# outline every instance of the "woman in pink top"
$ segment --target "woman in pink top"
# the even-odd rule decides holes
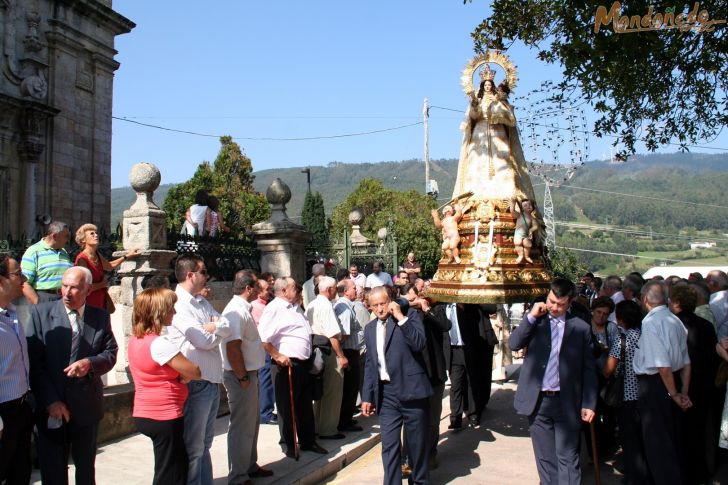
[[[174,307],[177,298],[174,292],[164,287],[144,290],[134,301],[132,336],[128,349],[128,361],[135,387],[133,414],[138,431],[152,439],[155,459],[154,485],[187,483],[188,459],[183,438],[183,409],[188,393],[186,382],[201,378],[200,368],[183,356],[175,345],[160,335],[162,327],[170,325],[175,312]]]

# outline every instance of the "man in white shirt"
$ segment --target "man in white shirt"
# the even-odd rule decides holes
[[[227,391],[230,414],[228,433],[228,483],[237,484],[252,485],[251,478],[272,476],[273,472],[257,465],[257,446],[259,430],[259,389],[258,372],[265,364],[265,352],[254,320],[251,313],[251,302],[257,298],[257,278],[253,270],[243,270],[236,273],[233,288],[234,295],[223,311],[223,315],[230,322],[231,334],[220,344],[224,366],[223,381]]]
[[[366,283],[366,276],[359,272],[358,264],[351,264],[349,268],[349,277],[354,281],[355,285],[359,287],[364,288]]]
[[[276,404],[278,411],[278,424],[282,440],[286,447],[285,454],[290,457],[295,457],[293,426],[293,411],[291,407],[291,392],[295,405],[296,429],[301,450],[324,454],[329,453],[315,442],[315,427],[312,403],[312,391],[309,359],[312,349],[311,328],[305,316],[297,310],[295,303],[298,297],[295,279],[288,277],[278,277],[274,283],[275,297],[265,308],[259,322],[258,330],[265,349],[271,356],[276,365],[272,367],[272,378],[274,382]],[[289,368],[291,378],[289,382]]]
[[[622,281],[620,277],[612,275],[605,280],[600,293],[599,296],[609,296],[612,300],[616,308],[616,304],[624,300],[625,298],[622,292]],[[614,311],[609,315],[609,321],[616,322],[616,315]]]
[[[357,289],[353,279],[344,279],[337,284],[337,293],[339,297],[335,305],[334,310],[342,328],[343,341],[342,346],[344,354],[348,362],[348,366],[344,373],[343,382],[343,389],[338,427],[339,431],[359,431],[363,429],[352,418],[352,413],[355,406],[360,386],[360,376],[361,372],[360,355],[363,337],[363,329],[357,318],[354,301],[357,295]]]
[[[341,345],[342,331],[338,318],[335,313],[332,301],[336,294],[336,282],[333,278],[326,276],[320,276],[318,284],[319,292],[316,298],[307,306],[306,314],[314,335],[323,337],[328,340],[326,347],[323,351],[324,362],[323,381],[323,393],[320,400],[314,401],[314,414],[316,422],[316,431],[320,439],[343,439],[344,435],[337,432],[343,389],[343,374],[348,365],[348,361],[345,356]]]
[[[317,279],[324,275],[325,275],[325,265],[318,263],[312,266],[312,277],[303,284],[303,290],[302,294],[303,298],[303,304],[304,308],[308,308],[309,303],[315,299],[316,295],[315,289],[317,281]]]
[[[231,332],[228,320],[220,315],[205,298],[200,295],[208,280],[208,276],[203,259],[197,255],[185,255],[178,258],[175,267],[175,275],[179,283],[175,290],[178,299],[175,305],[176,313],[168,330],[168,338],[180,349],[181,353],[200,368],[202,378],[188,383],[189,396],[185,404],[184,415],[184,438],[189,460],[188,483],[192,485],[203,484],[212,484],[213,478],[211,457],[209,452],[214,436],[214,424],[217,414],[219,402],[219,384],[222,383],[223,369],[219,346],[223,338],[229,336]]]
[[[648,471],[654,483],[667,484],[681,484],[685,475],[681,434],[685,412],[692,404],[688,396],[691,366],[687,348],[687,331],[682,323],[666,306],[667,292],[665,284],[660,281],[650,281],[642,288],[642,304],[648,312],[642,323],[642,331],[633,360],[633,367],[639,382],[639,396],[638,407],[642,420],[642,432]]]
[[[710,298],[710,308],[715,317],[717,332],[717,336],[719,341],[728,335],[728,275],[724,272],[719,270],[710,271],[705,281],[711,293]]]
[[[383,263],[380,261],[373,263],[373,273],[367,276],[365,286],[367,288],[372,289],[376,287],[382,286],[393,287],[393,282],[391,276],[387,272],[383,271],[384,267]]]

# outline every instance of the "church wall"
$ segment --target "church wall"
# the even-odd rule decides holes
[[[34,234],[41,228],[35,221],[39,214],[67,222],[74,228],[86,222],[93,222],[103,229],[109,230],[110,210],[111,124],[114,71],[120,66],[114,59],[114,37],[130,31],[135,25],[111,9],[111,1],[79,0],[74,2],[39,0],[32,5],[21,0],[0,0],[0,43],[3,49],[2,71],[14,71],[14,75],[0,76],[0,130],[0,176],[7,174],[13,181],[5,195],[0,184],[0,197],[7,195],[9,203],[0,205],[0,240],[10,233],[17,237],[24,232]]]

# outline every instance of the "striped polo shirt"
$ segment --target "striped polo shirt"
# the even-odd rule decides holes
[[[56,290],[60,288],[62,277],[65,271],[72,266],[69,256],[65,249],[53,249],[42,239],[28,248],[22,258],[21,265],[22,271],[31,286],[37,290]]]

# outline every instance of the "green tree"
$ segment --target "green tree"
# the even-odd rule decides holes
[[[422,267],[422,275],[431,276],[437,270],[437,263],[440,257],[440,233],[435,227],[429,211],[437,206],[432,198],[421,194],[414,190],[402,192],[386,188],[380,180],[369,178],[361,181],[356,189],[332,211],[331,236],[339,240],[348,224],[348,215],[355,208],[360,208],[365,217],[362,226],[362,233],[375,240],[378,229],[387,226],[391,220],[397,242],[398,251],[402,258],[410,251],[414,251]]]
[[[610,21],[596,32],[595,22],[598,5],[603,5],[607,15],[618,2],[585,2],[577,0],[494,0],[491,4],[491,14],[472,33],[476,52],[492,49],[506,50],[517,40],[537,50],[540,60],[561,65],[563,78],[553,96],[555,100],[566,100],[573,91],[580,92],[599,114],[594,127],[597,136],[614,135],[625,148],[619,156],[634,153],[636,143],[641,135],[651,152],[673,140],[678,140],[684,150],[688,144],[711,139],[728,123],[728,59],[728,36],[724,25],[717,25],[714,31],[700,32],[675,28],[616,34]],[[662,18],[669,6],[676,16],[692,8],[692,2],[677,9],[670,3],[652,7],[649,0],[622,2],[621,10],[615,9],[616,22],[623,16],[646,16],[650,8]],[[707,11],[711,19],[725,19],[728,13],[728,2],[708,0],[701,3],[700,9]]]
[[[302,218],[302,225],[305,226],[312,235],[312,239],[311,244],[318,249],[323,249],[329,247],[329,231],[325,214],[323,198],[319,192],[313,193],[307,192],[305,198],[301,216]]]
[[[266,219],[270,214],[270,208],[264,196],[253,189],[252,163],[248,157],[243,154],[238,144],[228,136],[220,137],[221,148],[213,164],[206,161],[201,163],[191,179],[170,189],[162,207],[167,213],[167,226],[172,230],[179,230],[184,222],[185,212],[194,202],[194,197],[197,191],[203,189],[220,200],[220,211],[227,226],[230,226],[232,235],[242,235],[256,223]]]
[[[557,248],[549,252],[549,256],[554,277],[562,277],[575,282],[587,271],[587,266],[582,263],[573,252],[566,249]]]

